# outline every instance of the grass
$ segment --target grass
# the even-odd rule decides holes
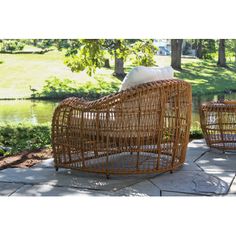
[[[84,83],[89,81],[94,82],[96,77],[103,77],[106,81],[110,82],[117,79],[112,76],[113,70],[104,68],[98,69],[96,75],[93,77],[89,77],[85,72],[77,73],[73,73],[63,62],[64,58],[62,52],[52,51],[45,54],[14,54],[16,55],[8,54],[0,54],[0,61],[4,61],[0,66],[0,99],[7,98],[26,98],[30,97],[31,93],[30,86],[35,89],[39,90],[43,87],[45,80],[53,76],[62,79],[69,78],[81,83]]]
[[[200,61],[190,63],[186,63],[182,65],[182,72],[175,72],[175,76],[178,78],[183,79],[188,82],[192,83],[192,89],[193,95],[202,94],[218,93],[222,92],[226,90],[232,90],[232,89],[236,90],[236,65],[232,63],[228,63],[229,68],[224,68],[216,66],[216,61],[210,60],[198,60]]]
[[[14,55],[10,54],[0,54],[0,81],[0,99],[9,98],[29,98],[31,94],[30,86],[35,89],[41,90],[46,80],[53,76],[62,79],[68,78],[74,80],[79,83],[84,83],[89,82],[93,84],[97,83],[97,78],[102,79],[109,83],[118,81],[112,74],[114,70],[114,62],[111,60],[111,69],[102,68],[97,70],[96,74],[90,78],[85,71],[80,73],[74,73],[63,63],[64,57],[62,52],[55,51],[51,51],[45,54],[18,54]],[[229,68],[218,68],[215,61],[203,60],[188,58],[182,58],[182,66],[183,70],[181,72],[175,71],[175,77],[191,82],[192,86],[193,94],[205,94],[222,92],[222,91],[230,89],[236,89],[236,67],[233,63],[229,63]],[[156,56],[157,66],[163,66],[170,65],[170,56]],[[134,67],[129,61],[126,65],[125,71],[128,72]]]

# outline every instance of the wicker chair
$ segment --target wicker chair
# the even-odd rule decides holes
[[[87,101],[74,97],[63,100],[55,110],[52,123],[52,143],[54,156],[55,168],[67,168],[90,172],[103,173],[108,177],[111,174],[132,174],[159,173],[173,170],[181,166],[185,160],[186,150],[189,138],[189,132],[191,120],[191,87],[189,83],[175,79],[170,80],[162,80],[139,85],[130,89],[104,97],[95,101]]]
[[[236,149],[236,101],[219,101],[215,102],[210,102],[202,104],[200,108],[200,118],[201,126],[207,145],[211,148],[215,148],[224,151],[228,150],[235,151]]]

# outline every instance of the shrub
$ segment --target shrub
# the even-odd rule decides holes
[[[203,135],[202,130],[198,129],[191,129],[190,132],[190,138],[193,139],[199,139],[203,138]]]
[[[0,50],[4,52],[20,51],[23,50],[24,46],[24,44],[18,40],[3,40]]]
[[[45,81],[45,85],[43,86],[42,90],[36,93],[31,95],[32,97],[41,98],[53,98],[57,99],[60,98],[65,98],[70,96],[74,96],[83,97],[89,99],[95,99],[115,92],[119,89],[120,82],[118,79],[111,82],[110,82],[98,77],[95,82],[90,81],[82,84],[76,82],[76,81],[69,79],[60,79],[56,77],[51,77],[51,78]]]
[[[198,139],[203,138],[203,135],[202,130],[200,126],[200,123],[197,121],[196,121],[193,123],[192,124],[190,131],[190,138],[193,139]]]
[[[13,123],[4,123],[0,124],[0,146],[8,147],[12,149],[4,153],[4,155],[9,155],[18,153],[24,150],[31,150],[43,148],[45,147],[49,147],[51,142],[51,128],[50,123],[33,125],[29,123],[19,123],[21,124]]]

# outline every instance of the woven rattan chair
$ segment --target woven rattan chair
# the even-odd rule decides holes
[[[189,132],[191,120],[191,87],[189,83],[175,79],[170,80],[162,80],[143,84],[109,96],[104,97],[95,101],[87,101],[74,97],[63,100],[58,106],[54,113],[52,125],[52,143],[56,170],[61,167],[90,172],[103,173],[108,177],[111,174],[132,174],[159,173],[174,170],[183,164],[185,160],[186,150],[189,138]]]
[[[216,102],[210,102],[202,104],[200,108],[200,118],[201,126],[207,144],[210,148],[214,148],[219,149],[223,151],[230,150],[236,150],[236,101],[221,101]]]

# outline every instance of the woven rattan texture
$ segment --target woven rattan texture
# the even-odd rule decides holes
[[[173,79],[171,80],[164,80],[143,84],[127,90],[101,98],[95,101],[87,101],[74,97],[63,100],[55,110],[52,123],[52,141],[55,165],[56,168],[67,168],[90,172],[103,173],[107,175],[114,174],[132,174],[159,173],[175,169],[183,164],[185,160],[186,150],[189,138],[189,132],[191,120],[191,108],[192,102],[191,87],[189,83],[179,80]]]
[[[207,102],[209,103],[202,104],[200,108],[200,117],[201,125],[206,142],[208,146],[212,148],[216,148],[222,150],[236,150],[236,104],[227,104],[219,102]]]

